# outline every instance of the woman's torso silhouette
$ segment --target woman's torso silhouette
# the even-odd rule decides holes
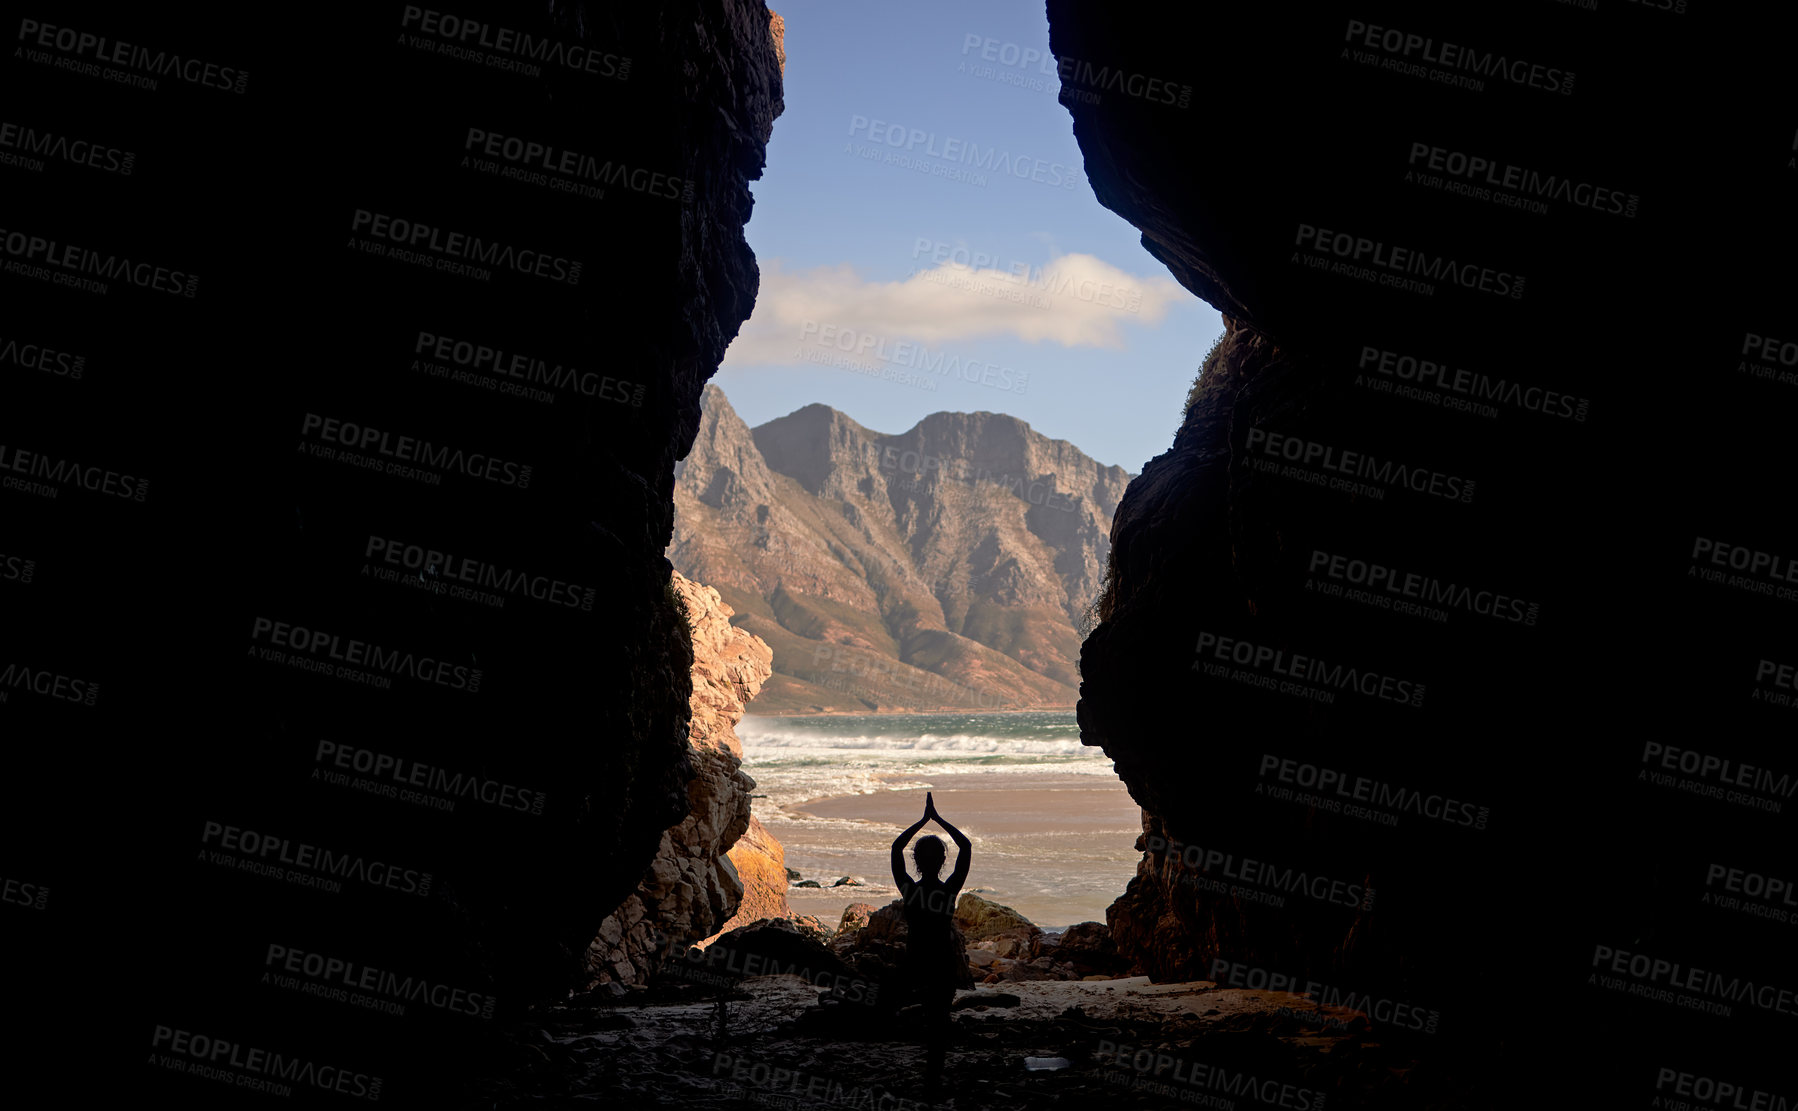
[[[905,954],[905,963],[935,981],[947,980],[951,982],[956,978],[953,916],[956,893],[945,881],[927,876],[920,880],[911,881],[902,892],[903,902],[902,912],[907,926]],[[937,982],[919,986],[937,987]]]

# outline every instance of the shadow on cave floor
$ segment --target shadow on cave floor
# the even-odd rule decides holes
[[[944,1089],[930,1093],[922,1084],[916,1006],[885,1020],[866,1007],[821,1001],[822,990],[793,975],[748,978],[726,998],[727,1032],[721,1040],[715,991],[657,990],[611,1006],[558,1006],[502,1031],[507,1069],[477,1085],[478,1098],[462,1106],[490,1108],[585,1106],[708,1109],[779,1107],[1022,1111],[1042,1106],[1095,1107],[1483,1108],[1504,1106],[1491,1083],[1455,1079],[1452,1069],[1420,1059],[1422,1044],[1370,1030],[1364,1016],[1337,1008],[1319,1010],[1301,997],[1284,993],[1220,988],[1209,982],[1151,984],[1144,976],[1085,982],[1033,981],[987,985],[957,993]]]

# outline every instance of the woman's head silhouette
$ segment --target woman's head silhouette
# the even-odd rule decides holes
[[[933,878],[940,878],[941,870],[946,858],[946,848],[941,839],[932,834],[916,839],[913,849],[914,860],[922,876]]]

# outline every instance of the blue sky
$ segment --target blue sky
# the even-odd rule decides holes
[[[901,432],[932,411],[990,411],[1014,414],[1048,436],[1069,440],[1096,459],[1134,471],[1168,447],[1200,359],[1222,328],[1217,312],[1178,286],[1140,245],[1137,230],[1098,203],[1084,175],[1068,112],[1057,101],[1058,84],[1041,0],[927,0],[898,4],[858,0],[776,0],[786,26],[785,112],[776,122],[747,235],[763,270],[762,296],[715,380],[751,426],[819,401],[880,432]]]

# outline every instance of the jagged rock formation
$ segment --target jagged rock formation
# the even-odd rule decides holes
[[[668,555],[682,571],[713,584],[738,612],[737,623],[764,638],[774,648],[776,673],[759,699],[757,712],[960,707],[1052,707],[1072,704],[1079,625],[1098,591],[1107,550],[1106,529],[1128,476],[1121,468],[1101,466],[1067,443],[1045,438],[1014,418],[993,413],[933,413],[903,435],[874,433],[826,406],[812,405],[750,431],[716,387],[707,387],[702,427],[677,481],[676,533]]]
[[[1092,0],[1050,0],[1051,46],[1062,62],[1063,94],[1097,199],[1142,229],[1144,246],[1227,318],[1228,334],[1206,360],[1175,442],[1134,480],[1118,510],[1100,619],[1081,649],[1082,740],[1104,748],[1146,812],[1140,871],[1109,916],[1119,949],[1157,978],[1207,978],[1216,958],[1440,1009],[1446,1031],[1500,1027],[1527,1006],[1514,977],[1577,1000],[1548,1017],[1644,1040],[1627,1051],[1637,1068],[1690,1031],[1673,1007],[1620,1024],[1633,1003],[1589,985],[1600,945],[1774,977],[1791,973],[1790,958],[1743,952],[1704,901],[1706,861],[1766,844],[1768,816],[1651,784],[1644,737],[1787,771],[1769,703],[1748,691],[1786,613],[1772,597],[1704,585],[1694,541],[1725,535],[1763,553],[1798,551],[1790,519],[1770,520],[1772,456],[1791,397],[1743,363],[1743,343],[1790,319],[1782,257],[1750,248],[1790,234],[1789,119],[1775,119],[1769,32],[1744,14],[1703,26],[1754,53],[1686,65],[1680,20],[1549,3],[1503,13],[1400,2],[1370,15],[1322,5],[1209,5],[1136,12]],[[1711,116],[1680,105],[1708,88],[1743,88],[1757,90]],[[1676,650],[1668,644],[1716,646],[1716,662]],[[1297,874],[1329,881],[1317,890],[1279,886]]]
[[[694,657],[688,745],[693,776],[688,785],[689,812],[680,823],[664,831],[658,852],[639,888],[602,922],[587,954],[588,989],[608,983],[644,984],[671,952],[729,928],[743,910],[755,911],[749,919],[790,915],[785,903],[784,857],[778,844],[750,815],[751,778],[741,770],[741,748],[733,729],[771,672],[771,653],[764,641],[731,625],[732,611],[712,588],[692,582],[676,572],[671,580],[690,628]],[[745,867],[754,881],[754,898],[746,897]]]

